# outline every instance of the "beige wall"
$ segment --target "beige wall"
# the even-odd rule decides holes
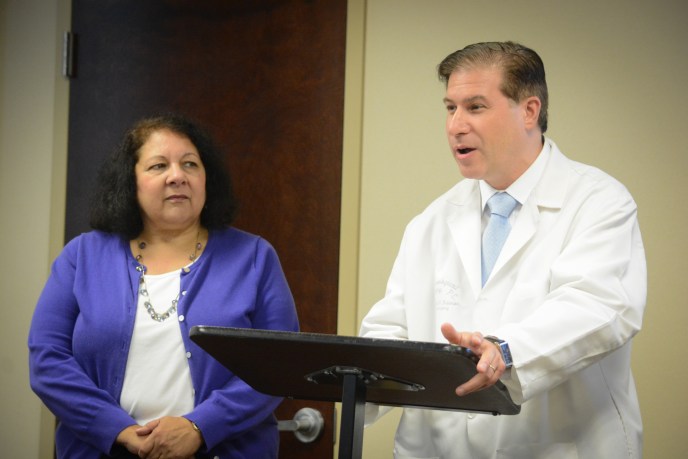
[[[645,456],[649,458],[688,457],[684,430],[688,423],[688,398],[681,386],[688,376],[682,341],[688,330],[688,281],[686,230],[686,205],[670,194],[683,188],[688,165],[685,135],[688,70],[688,4],[683,0],[598,0],[568,1],[534,0],[485,2],[449,0],[368,0],[366,5],[364,87],[360,198],[360,245],[358,265],[357,324],[372,304],[381,297],[406,222],[460,177],[447,148],[443,128],[442,86],[433,74],[443,56],[471,42],[512,39],[537,49],[545,62],[551,95],[549,135],[568,156],[601,167],[625,183],[637,200],[649,267],[649,296],[643,331],[635,341],[633,366],[641,402],[645,431]],[[393,434],[390,426],[375,426],[366,432],[364,457],[377,458],[388,457]]]
[[[26,338],[33,307],[48,273],[48,264],[60,246],[64,206],[66,134],[67,83],[60,77],[58,61],[60,37],[69,15],[68,4],[63,0],[45,2],[40,0],[0,0],[0,251],[3,261],[0,267],[0,289],[2,296],[2,319],[0,323],[0,442],[1,457],[49,458],[51,449],[50,431],[53,419],[29,389]]]
[[[683,87],[688,78],[687,32],[683,26],[688,10],[682,0],[583,1],[575,2],[540,0],[478,2],[472,1],[350,0],[343,217],[340,334],[353,334],[366,311],[381,295],[406,222],[459,178],[445,143],[443,129],[442,87],[433,74],[436,65],[446,54],[472,41],[513,39],[539,50],[547,66],[551,97],[550,135],[570,157],[602,167],[627,185],[638,201],[649,266],[650,289],[644,329],[636,340],[634,366],[645,424],[647,458],[687,457],[688,447],[681,434],[688,421],[686,392],[673,389],[688,377],[681,342],[688,327],[686,245],[676,225],[688,225],[685,214],[674,213],[674,207],[685,208],[669,194],[679,188],[682,172],[688,170],[687,153],[679,138],[687,114],[688,94]],[[64,199],[67,84],[59,75],[58,57],[61,34],[69,22],[69,1],[0,0],[0,251],[3,255],[0,278],[4,302],[0,333],[0,412],[0,441],[4,457],[49,458],[49,448],[38,433],[49,431],[50,418],[28,388],[26,334],[32,309],[47,274],[48,266],[60,246]],[[364,458],[390,457],[394,416],[366,431]]]

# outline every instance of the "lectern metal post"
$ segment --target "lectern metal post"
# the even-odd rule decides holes
[[[362,445],[364,425],[366,396],[367,386],[362,380],[356,372],[350,372],[343,375],[341,431],[340,438],[339,459],[361,459],[362,455]]]

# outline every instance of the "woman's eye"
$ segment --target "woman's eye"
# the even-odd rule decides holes
[[[157,163],[159,164],[154,164],[149,167],[149,170],[160,170],[164,168],[165,166],[165,164],[161,163]]]

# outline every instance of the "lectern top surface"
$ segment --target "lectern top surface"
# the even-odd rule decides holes
[[[275,331],[221,327],[197,326],[191,330],[191,339],[231,371],[258,391],[273,395],[305,400],[342,401],[341,381],[344,374],[355,372],[367,386],[366,401],[384,405],[481,412],[496,414],[517,414],[521,409],[512,400],[501,382],[485,390],[459,397],[454,392],[455,388],[476,374],[476,357],[468,349],[449,344],[402,340],[377,339],[312,333]]]

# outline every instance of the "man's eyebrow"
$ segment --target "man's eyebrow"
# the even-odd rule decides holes
[[[474,95],[476,96],[471,96],[463,99],[462,98],[461,103],[465,105],[472,103],[479,102],[486,102],[487,100],[486,96],[480,95]],[[456,103],[452,99],[445,97],[444,96],[443,101],[445,104],[450,103]]]
[[[468,104],[476,102],[486,102],[487,100],[486,96],[480,95],[476,95],[463,99],[463,104]]]

